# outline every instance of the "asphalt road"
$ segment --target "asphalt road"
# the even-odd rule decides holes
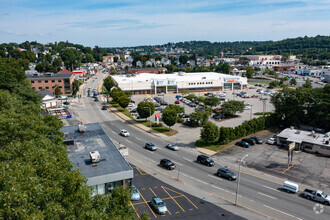
[[[163,147],[167,144],[166,138],[156,137],[137,129],[128,123],[120,120],[109,111],[102,111],[100,103],[95,103],[92,98],[86,97],[81,98],[82,105],[73,105],[69,106],[77,113],[74,114],[86,123],[99,122],[116,145],[123,144],[129,148],[129,155],[127,158],[128,162],[135,164],[170,185],[174,185],[181,190],[210,202],[215,203],[219,201],[224,201],[234,202],[235,198],[236,185],[236,181],[232,182],[218,177],[214,175],[219,167],[224,165],[228,166],[237,173],[238,168],[237,164],[223,164],[221,156],[214,158],[216,165],[213,167],[207,167],[196,163],[196,158],[199,153],[193,149],[189,148],[182,148],[177,153]],[[281,186],[285,179],[271,176],[242,167],[240,188],[238,200],[239,204],[245,207],[261,214],[265,217],[280,219],[328,219],[330,215],[330,207],[323,207],[323,212],[317,215],[313,209],[316,203],[302,198],[298,195],[283,192]],[[169,172],[157,166],[161,158],[167,158],[172,160],[177,166],[176,170]],[[145,142],[152,142],[160,148],[154,152],[144,149]],[[122,128],[129,131],[131,136],[127,138],[119,136],[119,132]],[[228,209],[234,211],[235,208],[228,206]],[[174,183],[175,178],[180,180]],[[98,80],[103,79],[99,75]],[[97,85],[91,85],[92,89]],[[87,93],[84,91],[83,96]]]

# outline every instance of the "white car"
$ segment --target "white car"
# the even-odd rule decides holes
[[[123,130],[120,131],[120,135],[124,136],[125,137],[129,137],[130,135],[128,131],[123,129]]]
[[[252,108],[250,106],[246,106],[245,105],[244,110],[250,110]]]
[[[179,150],[179,146],[174,144],[170,144],[170,143],[166,145],[166,147],[174,151],[178,151]]]
[[[225,89],[224,92],[224,93],[228,93],[229,91],[229,89]]]
[[[267,140],[267,144],[269,144],[274,145],[276,142],[276,138],[270,138]]]

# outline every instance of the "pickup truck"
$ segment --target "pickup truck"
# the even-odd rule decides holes
[[[315,190],[305,189],[303,193],[303,196],[308,199],[317,201],[326,204],[324,205],[329,205],[330,203],[330,197],[320,190],[316,190],[315,192]]]

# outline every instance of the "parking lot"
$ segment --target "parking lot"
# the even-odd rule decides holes
[[[191,195],[185,193],[153,177],[143,170],[133,165],[134,171],[134,176],[133,183],[137,188],[141,196],[140,200],[131,202],[132,209],[136,214],[139,219],[144,212],[148,213],[150,219],[202,219],[235,219],[244,219],[219,207]],[[150,200],[153,196],[160,197],[167,206],[168,212],[163,215],[157,214],[156,210],[154,210],[150,204]]]
[[[241,158],[248,153],[248,157],[245,159],[247,167],[277,176],[282,177],[295,182],[313,186],[316,189],[321,189],[327,191],[329,190],[330,176],[330,162],[329,157],[321,156],[306,152],[294,151],[293,159],[288,167],[288,154],[287,150],[280,146],[266,144],[266,141],[276,133],[273,132],[259,132],[256,136],[260,136],[264,143],[254,145],[249,148],[244,148],[234,145],[218,154],[214,155],[214,157],[218,157],[223,160],[227,160],[233,163],[237,162],[238,158]]]

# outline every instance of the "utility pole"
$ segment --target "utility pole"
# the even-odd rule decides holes
[[[243,162],[243,160],[249,155],[246,155],[240,160],[239,165],[239,169],[238,178],[236,191],[235,204],[237,206],[238,199],[239,187],[240,179],[241,165]]]
[[[150,118],[149,120],[150,124],[150,134],[151,132],[151,108],[149,107],[145,107],[143,108],[148,108],[149,109],[150,117],[149,115]]]

